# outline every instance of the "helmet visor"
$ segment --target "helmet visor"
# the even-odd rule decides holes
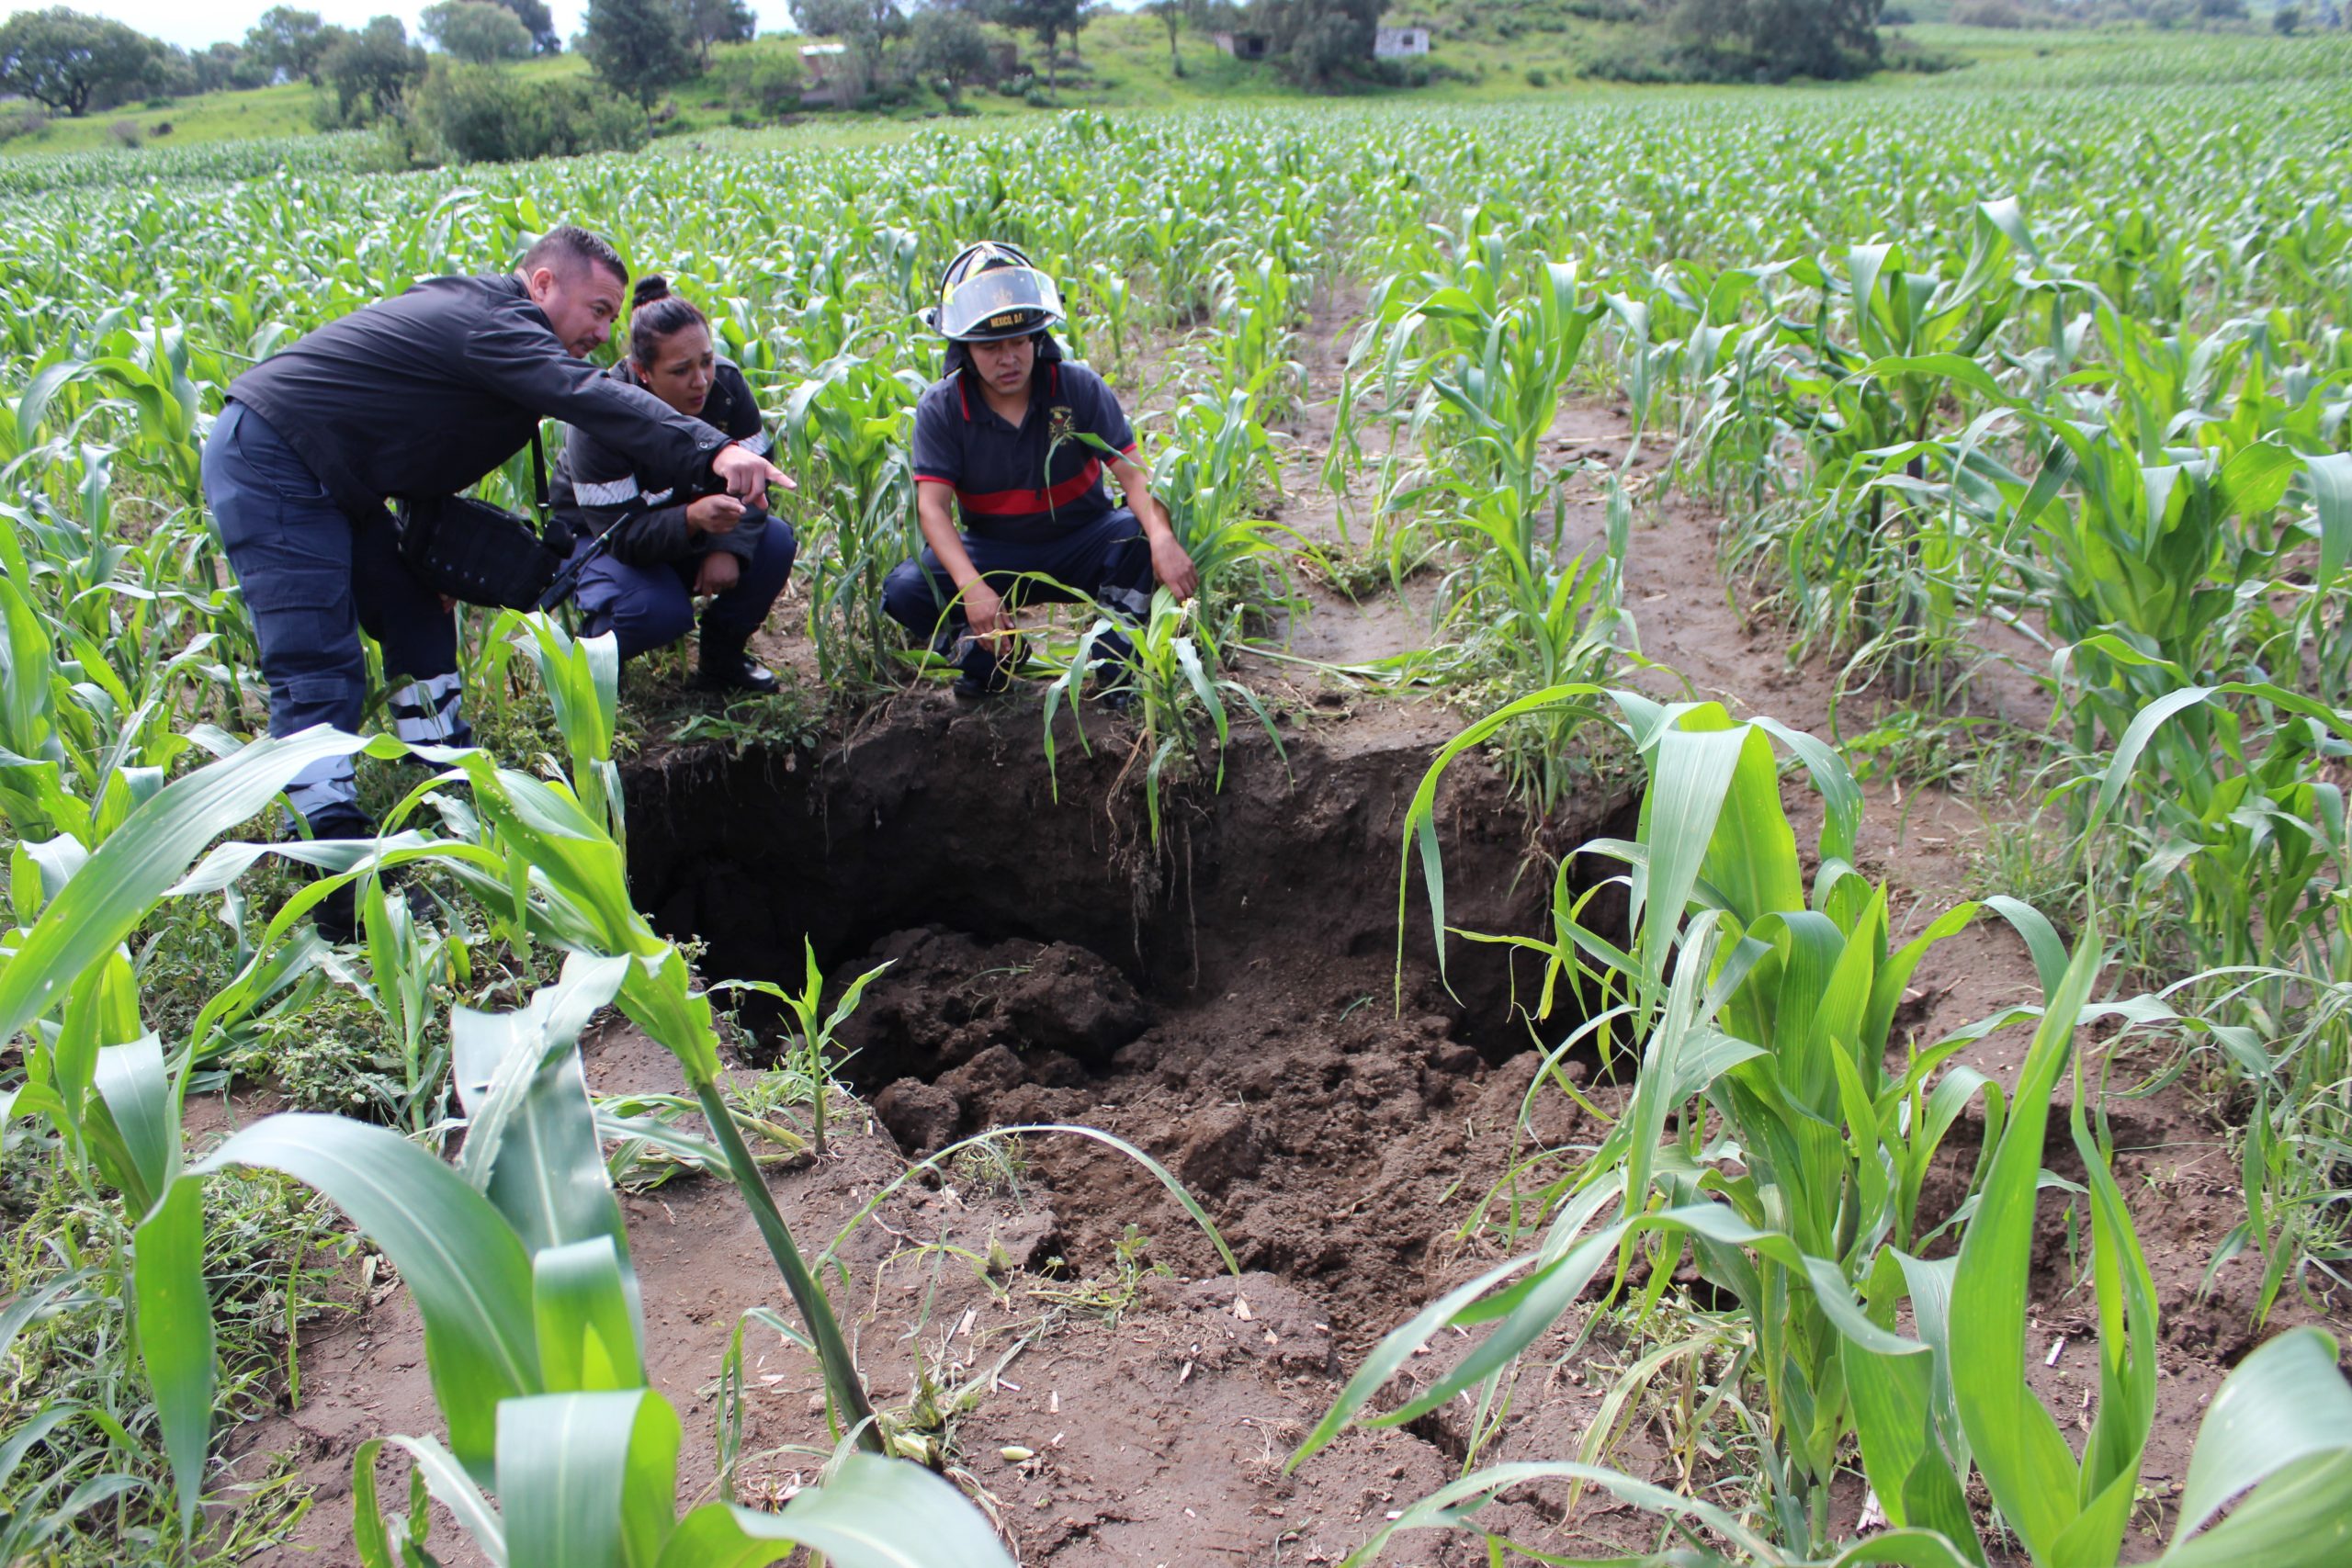
[[[1033,267],[998,267],[967,276],[947,289],[937,321],[941,333],[949,339],[1012,335],[1041,329],[1063,314],[1057,290],[1052,280]]]

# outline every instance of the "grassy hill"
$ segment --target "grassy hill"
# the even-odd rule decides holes
[[[1387,13],[1389,25],[1425,25],[1432,30],[1432,52],[1406,65],[1406,83],[1363,83],[1355,93],[1448,104],[1635,90],[1589,75],[1596,63],[1654,35],[1646,23],[1627,19],[1622,0],[1415,0]],[[1925,21],[1885,30],[1893,60],[1934,59],[1961,67],[1936,79],[1951,83],[2057,78],[2083,84],[2291,77],[2315,72],[2319,57],[2344,51],[2344,36],[2279,39],[2265,34],[2165,33],[2133,28],[2086,30],[1984,29]],[[1071,107],[1133,109],[1306,97],[1269,62],[1238,61],[1219,51],[1207,35],[1185,30],[1177,42],[1182,74],[1176,73],[1164,25],[1150,16],[1114,11],[1098,18],[1063,55],[1061,88],[1052,96],[978,87],[967,94],[966,114],[992,119]],[[110,149],[132,144],[159,148],[314,134],[315,89],[298,83],[249,91],[214,93],[51,121],[41,130],[0,142],[0,156]],[[782,58],[797,62],[801,38],[772,35],[749,44],[721,47],[710,73],[677,85],[659,113],[659,135],[695,135],[775,121],[755,91],[759,76]],[[795,119],[782,136],[854,141],[890,135],[893,123],[940,118],[945,107],[927,89],[888,109],[856,114],[827,111]],[[582,58],[568,53],[512,67],[528,76],[560,76],[587,71]],[[1041,78],[1044,64],[1033,38],[1001,33]]]

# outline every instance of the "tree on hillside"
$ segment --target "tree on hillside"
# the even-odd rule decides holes
[[[582,47],[597,74],[616,91],[634,99],[649,113],[664,88],[693,74],[695,64],[671,0],[589,0]]]
[[[1172,73],[1180,79],[1187,74],[1179,48],[1180,32],[1186,26],[1199,26],[1204,8],[1203,0],[1149,0],[1143,8],[1158,17],[1166,28],[1170,53]]]
[[[95,102],[102,107],[159,85],[164,64],[162,44],[119,22],[82,14],[62,6],[36,12],[19,12],[0,25],[0,86],[71,117],[84,114]]]
[[[964,87],[988,71],[989,63],[989,43],[979,23],[966,11],[935,4],[920,12],[911,25],[910,48],[916,70],[928,81],[934,83],[952,110],[960,108]]]
[[[246,35],[245,52],[266,69],[283,73],[288,79],[306,78],[315,86],[322,84],[321,62],[327,49],[345,29],[325,29],[319,13],[279,6],[264,14]]]
[[[1271,50],[1280,71],[1302,86],[1325,91],[1370,71],[1378,17],[1387,8],[1384,0],[1261,0],[1257,9],[1270,37]]]
[[[221,41],[189,54],[188,62],[198,92],[247,90],[268,85],[274,70],[234,42]]]
[[[562,41],[546,0],[496,0],[497,4],[513,12],[532,37],[534,52],[544,55],[560,53]]]
[[[320,73],[334,92],[333,124],[344,127],[368,125],[390,113],[397,107],[409,86],[424,78],[428,62],[424,50],[408,39],[404,25],[398,17],[387,15],[374,17],[359,31],[334,30],[338,35],[320,62]]]
[[[680,28],[689,45],[695,50],[699,63],[706,69],[709,66],[711,46],[723,42],[749,42],[756,36],[757,17],[746,0],[677,0]]]
[[[910,33],[911,21],[898,0],[792,0],[792,17],[802,31],[812,36],[838,38],[848,46],[856,97],[862,97],[876,83],[888,78],[891,51]]]
[[[1878,28],[1883,0],[1651,0],[1679,36],[1705,52],[1739,62],[1775,81],[1799,75],[1835,80],[1876,69],[1882,58]]]
[[[451,56],[471,63],[489,64],[524,58],[532,52],[533,39],[526,27],[511,10],[485,0],[437,0],[421,13],[421,30]]]
[[[1038,39],[1046,57],[1048,92],[1057,89],[1057,63],[1058,40],[1067,38],[1074,43],[1077,36],[1096,13],[1096,6],[1086,0],[992,0],[986,12],[988,19],[1014,30],[1028,32]]]

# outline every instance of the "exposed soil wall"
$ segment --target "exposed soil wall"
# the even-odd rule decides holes
[[[817,759],[763,750],[632,771],[628,789],[630,871],[638,899],[665,934],[703,941],[707,973],[798,979],[805,934],[830,974],[896,932],[937,926],[979,939],[1070,943],[1114,965],[1156,1005],[1232,990],[1268,967],[1374,960],[1385,972],[1396,954],[1396,874],[1405,811],[1433,750],[1416,737],[1332,746],[1289,725],[1282,754],[1261,732],[1235,736],[1221,791],[1196,777],[1168,800],[1161,845],[1149,844],[1128,725],[1090,715],[1088,753],[1066,716],[1057,729],[1057,767],[1047,768],[1035,704],[973,709],[928,694],[897,702]],[[1529,826],[1493,774],[1472,759],[1457,766],[1441,800],[1449,924],[1487,931],[1532,930],[1550,891],[1544,874],[1522,875]],[[1507,1028],[1512,977],[1503,949],[1454,942],[1444,990],[1427,999],[1491,1056],[1524,1043]],[[1412,989],[1426,990],[1433,955],[1425,900],[1417,883],[1408,902],[1404,947]],[[1623,802],[1597,798],[1576,807],[1566,840],[1581,840]]]

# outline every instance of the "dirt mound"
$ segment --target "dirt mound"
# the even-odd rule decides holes
[[[890,965],[865,991],[863,1004],[841,1032],[842,1044],[854,1053],[846,1067],[854,1082],[877,1082],[962,1066],[992,1045],[1063,1055],[1097,1066],[1143,1031],[1150,1011],[1126,977],[1099,955],[1069,942],[986,941],[935,924],[887,938],[851,967],[864,969]]]

